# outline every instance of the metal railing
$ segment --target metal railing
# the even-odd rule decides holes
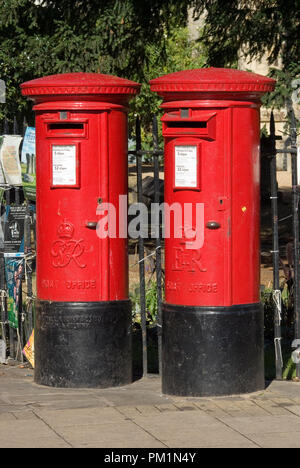
[[[21,281],[21,288],[17,311],[18,319],[18,323],[17,327],[10,326],[8,314],[8,291],[5,272],[5,255],[4,251],[0,252],[0,268],[1,272],[0,277],[1,305],[1,339],[5,342],[7,350],[7,355],[10,359],[15,361],[24,362],[22,351],[32,332],[34,326],[33,309],[34,298],[33,295],[33,266],[35,259],[35,250],[33,243],[35,229],[34,216],[28,203],[26,206],[26,213],[24,223],[24,256],[22,260],[24,266]],[[19,187],[6,187],[5,196],[5,207],[16,206],[20,206],[25,203]]]
[[[147,156],[151,161],[153,166],[154,182],[154,197],[152,201],[157,204],[160,202],[160,157],[164,155],[164,151],[159,148],[158,118],[154,115],[152,125],[152,140],[153,150],[142,150],[141,123],[139,118],[136,119],[136,149],[129,152],[129,155],[134,156],[136,160],[137,190],[137,203],[143,203],[143,157]],[[153,250],[150,255],[155,258],[155,271],[157,291],[157,317],[156,321],[158,345],[158,353],[159,373],[161,374],[162,325],[162,302],[163,280],[162,257],[162,248],[161,221],[158,226],[152,226],[156,233],[155,241],[152,246]],[[143,367],[143,376],[147,375],[148,370],[147,333],[147,319],[146,296],[145,265],[145,261],[149,256],[145,254],[145,236],[140,236],[138,240],[139,262],[139,277],[141,325],[142,333]],[[144,232],[143,226],[139,231]]]
[[[299,243],[299,210],[300,190],[298,178],[297,143],[297,129],[295,113],[293,107],[291,99],[287,100],[288,123],[289,129],[288,134],[290,143],[290,147],[283,149],[277,149],[277,140],[282,138],[276,136],[274,114],[271,115],[270,128],[270,163],[271,185],[270,196],[272,208],[272,221],[273,243],[272,255],[273,257],[273,297],[275,305],[274,320],[274,341],[275,355],[276,379],[281,380],[283,377],[283,370],[284,364],[282,350],[282,342],[283,338],[282,329],[284,319],[282,297],[282,287],[280,283],[280,270],[285,267],[284,263],[280,257],[280,250],[281,244],[279,231],[280,223],[284,222],[288,219],[292,219],[293,233],[293,260],[292,264],[285,265],[290,272],[293,286],[291,292],[293,296],[294,312],[294,338],[293,342],[300,339],[300,294]],[[279,195],[277,179],[277,156],[282,154],[290,154],[292,162],[292,199],[291,214],[283,219],[279,219]],[[296,375],[300,379],[300,359],[296,366]],[[300,341],[297,347],[300,353]]]
[[[10,326],[8,314],[8,290],[6,278],[5,253],[4,246],[0,252],[0,272],[1,318],[0,337],[5,344],[6,348],[6,355],[8,359],[23,363],[24,359],[22,351],[32,332],[34,325],[34,315],[33,279],[35,256],[35,224],[32,206],[25,200],[23,190],[21,186],[13,186],[8,184],[4,184],[0,186],[4,193],[4,197],[2,198],[0,206],[3,232],[7,229],[5,225],[7,221],[4,213],[7,208],[13,206],[26,206],[26,212],[24,222],[24,255],[21,260],[24,266],[21,281],[21,287],[17,313],[18,323],[17,327]],[[0,127],[1,130],[0,135],[17,135],[24,136],[27,126],[26,120],[24,118],[21,125],[15,116],[10,123],[6,119]]]

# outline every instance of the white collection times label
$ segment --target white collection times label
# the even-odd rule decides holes
[[[175,146],[175,187],[180,188],[184,187],[195,188],[198,186],[198,172],[197,168],[198,168],[197,146]]]
[[[76,167],[76,145],[54,145],[52,148],[52,182],[53,186],[73,186],[77,184]]]

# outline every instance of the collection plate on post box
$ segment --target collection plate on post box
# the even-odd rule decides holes
[[[175,146],[175,188],[198,188],[199,184],[198,169],[198,149],[197,145],[189,146],[177,145],[179,146]]]
[[[52,187],[78,187],[78,173],[77,154],[78,152],[77,145],[52,145]]]

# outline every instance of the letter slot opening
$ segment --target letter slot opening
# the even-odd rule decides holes
[[[86,123],[82,122],[70,122],[63,121],[65,122],[47,122],[47,136],[50,137],[60,138],[65,137],[86,137],[86,131],[87,127]]]
[[[167,126],[170,128],[183,129],[207,129],[207,122],[203,121],[196,122],[194,121],[176,121],[172,122],[168,122]]]
[[[215,140],[216,136],[216,113],[205,113],[205,115],[200,115],[195,118],[188,120],[184,119],[172,118],[168,115],[162,118],[163,126],[163,136],[168,137],[195,136],[204,138],[208,140]]]
[[[84,124],[80,123],[56,123],[54,124],[49,124],[49,127],[47,127],[51,130],[83,130],[84,128]]]

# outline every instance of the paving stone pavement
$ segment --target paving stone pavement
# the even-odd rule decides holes
[[[273,382],[263,391],[254,394],[222,398],[185,398],[162,395],[160,377],[150,376],[125,387],[109,389],[55,389],[36,385],[33,380],[33,371],[27,368],[0,365],[0,448],[128,448],[164,449],[178,448],[300,448],[300,384],[289,382]]]

